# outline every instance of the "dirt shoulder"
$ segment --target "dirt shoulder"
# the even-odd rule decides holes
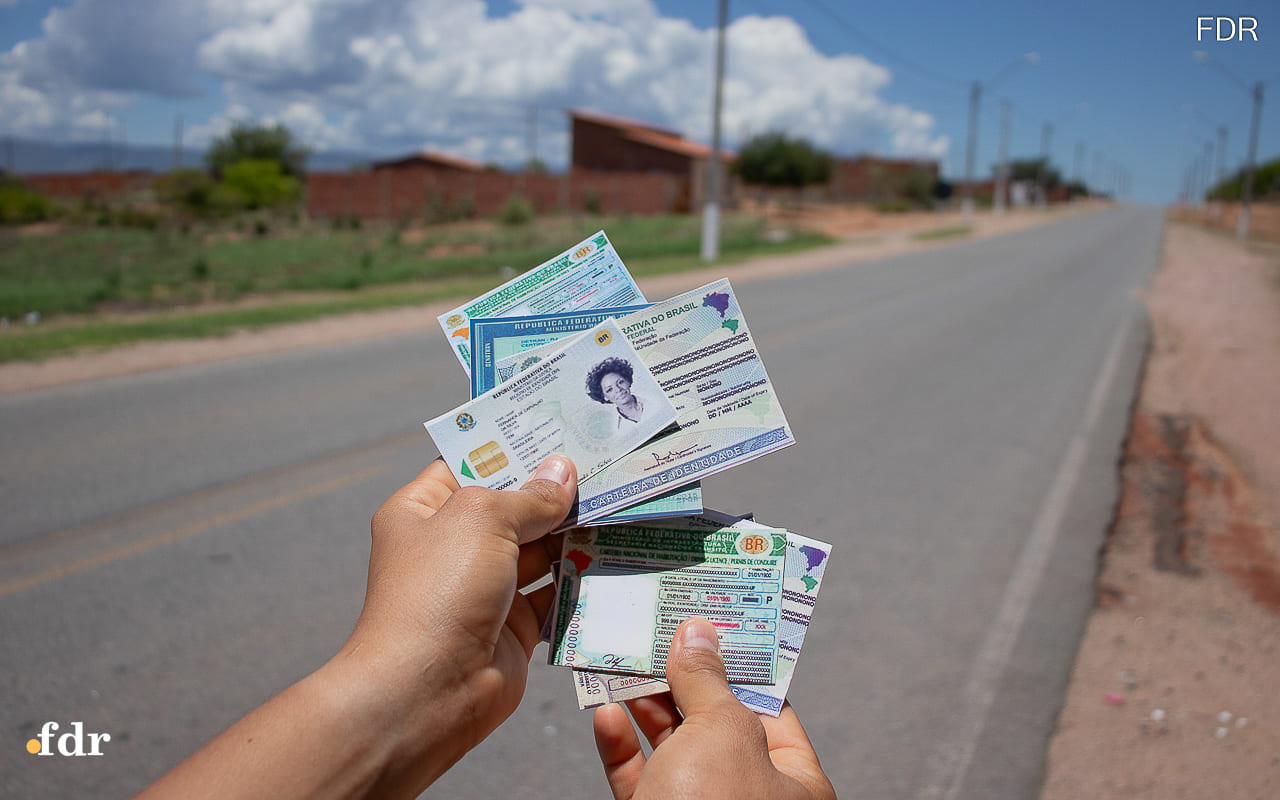
[[[1102,558],[1097,585],[1097,603],[1078,654],[1068,695],[1051,745],[1043,800],[1074,798],[1275,798],[1280,792],[1280,476],[1280,250],[1248,250],[1227,237],[1179,224],[1169,225],[1162,264],[1144,298],[1152,319],[1153,341],[1121,465],[1122,497]]]
[[[214,339],[147,342],[106,351],[87,352],[34,362],[0,364],[0,393],[25,391],[76,382],[108,378],[207,362],[406,333],[436,331],[436,317],[456,305],[455,301],[391,310],[351,314],[239,333]],[[858,208],[813,208],[805,220],[790,212],[785,221],[818,229],[840,240],[836,245],[804,253],[756,259],[740,264],[723,264],[707,269],[662,276],[639,282],[648,297],[665,297],[727,275],[739,283],[786,274],[819,271],[1000,234],[1093,210],[1089,207],[1060,209],[1047,213],[1024,209],[997,217],[987,212],[976,216],[970,235],[919,239],[918,234],[954,229],[963,223],[958,213],[932,214],[875,215]]]

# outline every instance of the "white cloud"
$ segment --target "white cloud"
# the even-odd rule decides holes
[[[170,97],[189,96],[198,92],[191,52],[204,34],[203,14],[196,0],[167,0],[162,4],[145,0],[81,0],[68,7],[54,7],[42,22],[42,37],[20,44],[10,51],[24,83],[34,88],[57,91],[69,88],[84,90],[142,91]]]
[[[563,164],[568,147],[563,108],[585,107],[668,126],[705,142],[709,137],[715,30],[700,30],[686,20],[662,17],[651,0],[521,0],[509,15],[493,18],[483,0],[170,0],[77,0],[72,6],[49,13],[44,36],[0,55],[0,121],[16,132],[73,121],[71,98],[94,101],[104,89],[116,90],[111,99],[180,94],[210,77],[222,82],[225,110],[188,128],[193,141],[222,133],[234,118],[284,122],[312,147],[365,149],[386,154],[429,145],[483,160],[523,161],[529,107],[540,107],[539,155],[553,165]],[[791,18],[747,16],[731,24],[723,122],[729,145],[745,131],[781,130],[810,139],[843,155],[873,149],[898,154],[943,156],[949,145],[928,113],[888,102],[881,95],[892,79],[888,70],[858,55],[822,55]],[[174,27],[169,41],[157,42],[160,24]]]

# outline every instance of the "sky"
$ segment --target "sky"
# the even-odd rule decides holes
[[[716,0],[14,0],[0,0],[0,136],[51,141],[105,141],[172,146],[178,118],[189,163],[233,123],[284,124],[308,147],[397,157],[426,147],[512,167],[535,155],[555,170],[568,161],[567,108],[591,109],[665,126],[705,143],[711,137]],[[1280,157],[1280,3],[1188,0],[962,2],[919,0],[856,4],[837,0],[730,0],[722,126],[725,146],[734,148],[752,135],[775,130],[810,140],[841,157],[861,154],[936,159],[947,177],[964,177],[971,86],[981,84],[975,176],[989,177],[998,158],[1003,105],[1010,105],[1007,153],[1013,158],[1039,157],[1050,125],[1049,156],[1062,175],[1112,190],[1122,170],[1133,201],[1172,203],[1185,188],[1187,174],[1212,141],[1215,173],[1218,126],[1227,126],[1226,171],[1244,164],[1255,82],[1265,82],[1257,157]],[[1217,42],[1212,23],[1197,42],[1197,17],[1255,17],[1257,37]]]

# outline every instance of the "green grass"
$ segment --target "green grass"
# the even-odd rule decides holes
[[[107,348],[146,340],[205,337],[349,312],[420,304],[437,300],[475,296],[503,281],[503,267],[523,272],[603,227],[636,277],[703,267],[699,257],[701,227],[698,217],[668,217],[541,219],[522,227],[481,230],[468,226],[440,228],[410,245],[395,227],[357,230],[323,230],[204,243],[197,235],[104,228],[67,231],[55,235],[0,238],[0,315],[16,319],[28,310],[39,310],[48,322],[33,327],[12,326],[0,334],[0,362],[39,359],[75,350]],[[722,261],[801,250],[830,242],[824,236],[796,233],[780,243],[767,242],[761,221],[730,215],[722,229]],[[201,302],[232,299],[250,293],[267,301],[250,307],[201,310]],[[98,317],[94,309],[153,309],[124,319]],[[273,303],[273,294],[291,293]]]
[[[963,225],[958,226],[954,226],[916,233],[912,235],[912,239],[919,240],[931,240],[951,238],[968,235],[972,232],[971,227]]]

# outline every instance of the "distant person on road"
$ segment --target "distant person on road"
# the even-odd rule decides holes
[[[638,423],[642,417],[644,408],[642,401],[631,392],[634,371],[630,363],[623,359],[613,357],[604,360],[590,371],[586,380],[588,395],[598,403],[614,404],[618,414],[617,426],[619,430],[629,424]]]
[[[546,535],[566,517],[576,496],[576,468],[567,458],[552,455],[520,490],[462,489],[440,459],[386,501],[374,516],[366,600],[350,639],[329,662],[237,722],[142,793],[140,798],[224,798],[415,797],[515,711],[523,694],[530,659],[553,596],[553,586],[519,592],[546,574],[560,550],[560,537]],[[740,704],[729,689],[714,627],[697,618],[684,622],[674,638],[666,671],[672,693],[628,702],[633,718],[654,749],[646,761],[635,730],[619,705],[605,705],[594,714],[595,737],[604,772],[615,797],[834,798],[834,791],[794,711],[786,704],[777,719],[754,714]]]

